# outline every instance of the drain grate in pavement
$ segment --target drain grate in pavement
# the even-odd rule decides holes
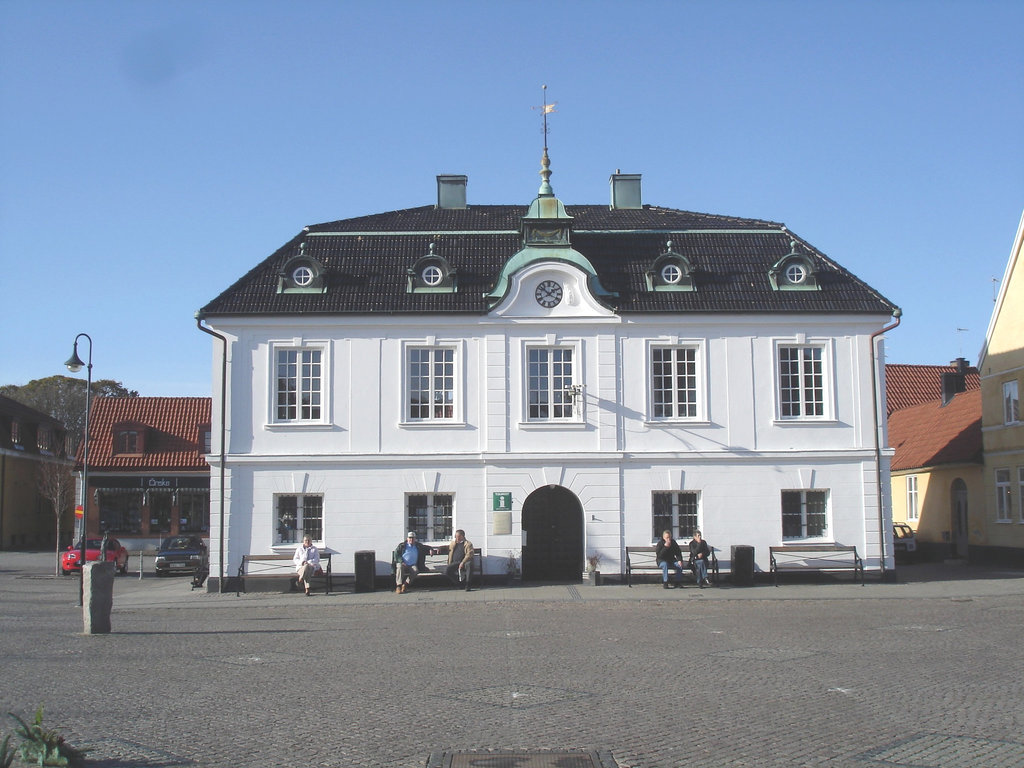
[[[428,768],[617,768],[617,764],[608,751],[593,750],[595,751],[478,751],[433,754],[428,762]]]
[[[1016,768],[1024,764],[1024,744],[996,740],[936,734],[922,734],[861,755],[862,759],[873,762],[899,766],[903,768],[976,768],[981,765],[990,768]]]
[[[87,763],[96,768],[184,768],[195,765],[194,761],[174,754],[118,738],[102,738],[79,743],[75,741],[74,746],[90,750],[87,754]]]
[[[817,651],[810,651],[794,649],[748,648],[737,648],[710,654],[714,656],[755,661],[793,661],[817,655]]]
[[[445,697],[478,705],[485,705],[518,709],[525,709],[554,704],[562,704],[582,699],[592,694],[565,689],[526,685],[518,686],[513,689],[508,686],[494,686],[470,689],[463,692],[445,695]]]
[[[212,660],[221,663],[239,666],[252,666],[266,664],[288,664],[295,663],[299,657],[295,655],[273,652],[268,653],[238,656],[213,657]]]

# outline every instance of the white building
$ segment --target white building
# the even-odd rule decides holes
[[[354,551],[375,550],[377,575],[389,574],[391,551],[410,528],[427,541],[445,541],[457,527],[483,552],[485,574],[504,575],[514,557],[525,580],[578,580],[588,556],[599,553],[605,575],[620,573],[625,546],[651,544],[665,527],[684,540],[699,526],[728,569],[730,545],[753,545],[757,569],[768,570],[768,546],[809,541],[855,545],[870,572],[890,569],[887,453],[885,447],[880,332],[897,309],[887,299],[778,223],[695,213],[641,204],[639,175],[611,176],[611,205],[564,206],[551,191],[546,151],[540,193],[530,206],[467,205],[465,176],[438,176],[438,204],[309,226],[203,308],[197,317],[225,341],[214,343],[214,447],[211,476],[211,587],[236,570],[244,553],[291,552],[303,531],[336,553],[334,572],[352,572]],[[219,444],[221,371],[226,371],[223,452]]]

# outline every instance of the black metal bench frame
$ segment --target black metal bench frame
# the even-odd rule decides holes
[[[270,553],[266,554],[252,554],[244,555],[238,570],[238,579],[236,591],[236,596],[246,592],[246,578],[280,577],[282,571],[290,571],[290,582],[297,582],[293,555],[285,554]],[[330,595],[332,587],[331,560],[332,553],[320,551],[320,570],[311,577],[311,590],[319,583],[323,584],[325,594]],[[247,566],[256,563],[262,565],[256,573],[248,572]]]
[[[420,572],[413,584],[426,577],[444,577],[447,582],[452,583],[447,579],[448,555],[448,544],[438,547],[431,547],[433,551],[427,554],[425,558],[426,570]],[[482,554],[480,549],[474,548],[473,558],[470,562],[469,572],[464,586],[466,590],[470,589],[475,578],[478,589],[482,584]],[[392,562],[392,587],[394,585],[397,563]]]
[[[661,565],[657,561],[657,545],[649,545],[645,546],[626,546],[625,569],[627,586],[632,587],[632,572],[653,573],[662,574]],[[708,578],[713,584],[717,585],[719,581],[719,567],[715,549],[709,545],[710,554],[707,565]],[[690,571],[696,580],[695,572],[687,565],[683,568]]]
[[[857,553],[856,547],[834,544],[791,544],[770,547],[771,571],[774,585],[778,586],[778,572],[802,572],[807,571],[818,572],[853,571],[855,583],[859,579],[862,586],[864,585],[864,562]]]

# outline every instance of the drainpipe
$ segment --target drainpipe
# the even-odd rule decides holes
[[[203,318],[200,312],[196,312],[195,316],[197,324],[199,330],[221,340],[223,346],[221,366],[220,421],[220,444],[219,467],[220,479],[219,502],[219,560],[218,587],[220,594],[225,592],[225,584],[224,555],[225,557],[224,540],[225,529],[224,514],[225,490],[224,492],[226,449],[225,445],[226,431],[226,406],[227,354],[228,341],[226,337],[207,328],[202,325]]]
[[[881,476],[881,455],[882,449],[880,436],[879,397],[880,385],[881,381],[878,374],[876,341],[881,335],[898,327],[901,321],[902,310],[897,307],[892,311],[893,323],[875,332],[870,335],[873,403],[876,484],[878,497],[878,508],[880,539],[880,556],[881,576],[884,581],[886,573],[886,551],[885,542],[884,497]]]

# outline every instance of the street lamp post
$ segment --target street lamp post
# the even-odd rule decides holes
[[[84,607],[84,575],[87,543],[86,539],[88,510],[87,506],[88,490],[89,424],[91,397],[92,351],[92,339],[88,334],[80,333],[75,338],[72,356],[64,363],[68,370],[73,373],[79,372],[85,364],[87,371],[87,380],[83,453],[83,461],[81,503],[83,513],[79,556],[80,576],[80,584],[79,605]],[[83,363],[78,354],[78,341],[83,337],[89,341],[88,363]]]

